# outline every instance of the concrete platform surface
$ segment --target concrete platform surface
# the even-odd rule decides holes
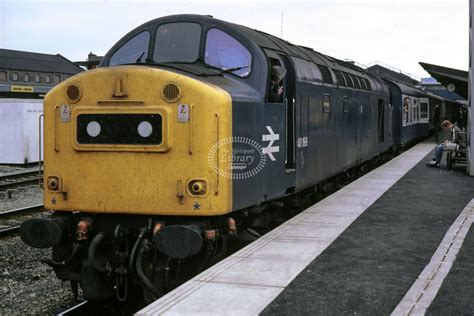
[[[446,234],[461,212],[474,196],[474,180],[461,170],[450,172],[444,168],[429,168],[424,165],[431,159],[430,153],[434,147],[433,143],[421,143],[304,211],[250,245],[242,249],[140,311],[136,315],[213,314],[217,315],[296,314],[300,315],[377,314],[400,313],[396,308],[433,258],[438,258],[443,249],[436,252],[438,247]],[[453,271],[463,271],[472,260]],[[464,227],[463,235],[470,241],[469,235]],[[433,295],[433,306],[437,306],[437,296]],[[451,254],[451,261],[456,266],[455,255]],[[463,303],[456,311],[469,307]],[[424,310],[431,311],[433,307],[423,306]],[[441,285],[437,291],[447,292]],[[433,312],[443,311],[439,305]],[[439,266],[436,271],[442,271],[444,267]],[[452,278],[447,274],[446,283]]]

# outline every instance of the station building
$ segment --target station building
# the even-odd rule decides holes
[[[0,49],[0,97],[17,98],[35,98],[44,96],[52,87],[70,77],[84,70],[59,54],[55,55],[20,51],[4,49]]]
[[[4,49],[0,49],[0,164],[26,164],[39,161],[41,155],[39,149],[40,118],[43,111],[43,98],[46,93],[57,84],[84,70],[59,54],[55,55],[20,51]]]

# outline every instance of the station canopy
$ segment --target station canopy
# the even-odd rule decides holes
[[[468,98],[468,72],[466,71],[446,67],[422,62],[418,63],[433,77],[439,82],[445,86],[449,92],[454,92],[462,97],[467,100]]]

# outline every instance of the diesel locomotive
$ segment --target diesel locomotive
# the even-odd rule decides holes
[[[420,90],[378,78],[354,65],[253,29],[219,20],[209,16],[177,15],[155,19],[136,28],[121,39],[106,55],[97,69],[79,74],[61,83],[48,93],[44,101],[44,206],[53,211],[51,218],[29,220],[22,225],[20,234],[23,241],[33,247],[52,248],[52,257],[44,261],[53,267],[58,278],[70,281],[76,291],[80,284],[85,298],[91,300],[117,299],[122,301],[142,290],[147,301],[159,297],[189,275],[193,275],[224,256],[230,239],[251,239],[258,235],[253,228],[263,225],[273,214],[284,211],[286,205],[308,192],[313,192],[321,182],[390,150],[429,133],[432,106],[443,101]],[[270,102],[270,73],[273,65],[286,69],[281,101]]]

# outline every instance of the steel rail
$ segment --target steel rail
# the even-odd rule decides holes
[[[0,210],[0,217],[10,216],[12,215],[29,212],[30,211],[35,211],[44,208],[44,204],[38,204],[26,207],[9,210],[2,212]]]
[[[29,184],[33,183],[38,184],[39,179],[40,178],[36,175],[37,176],[31,179],[19,180],[19,181],[4,183],[0,183],[0,190],[9,188],[19,186],[23,184]]]
[[[70,308],[66,310],[61,312],[62,313],[57,314],[58,316],[67,315],[84,315],[89,314],[91,307],[89,306],[91,303],[90,304],[88,300],[81,302]]]
[[[38,205],[28,206],[26,207],[9,210],[2,212],[0,212],[0,218],[19,214],[34,211],[40,210],[44,208],[44,204],[36,204]],[[20,227],[20,225],[16,225],[16,226],[9,227],[1,229],[0,230],[0,236],[6,236],[19,233],[18,232]]]
[[[25,176],[33,175],[37,175],[38,174],[38,170],[36,167],[35,170],[30,169],[28,170],[23,170],[10,172],[8,173],[0,174],[0,180],[6,179],[9,178],[15,178]]]
[[[20,225],[16,226],[14,226],[2,229],[0,229],[0,237],[6,236],[14,234],[17,234],[20,228]]]

